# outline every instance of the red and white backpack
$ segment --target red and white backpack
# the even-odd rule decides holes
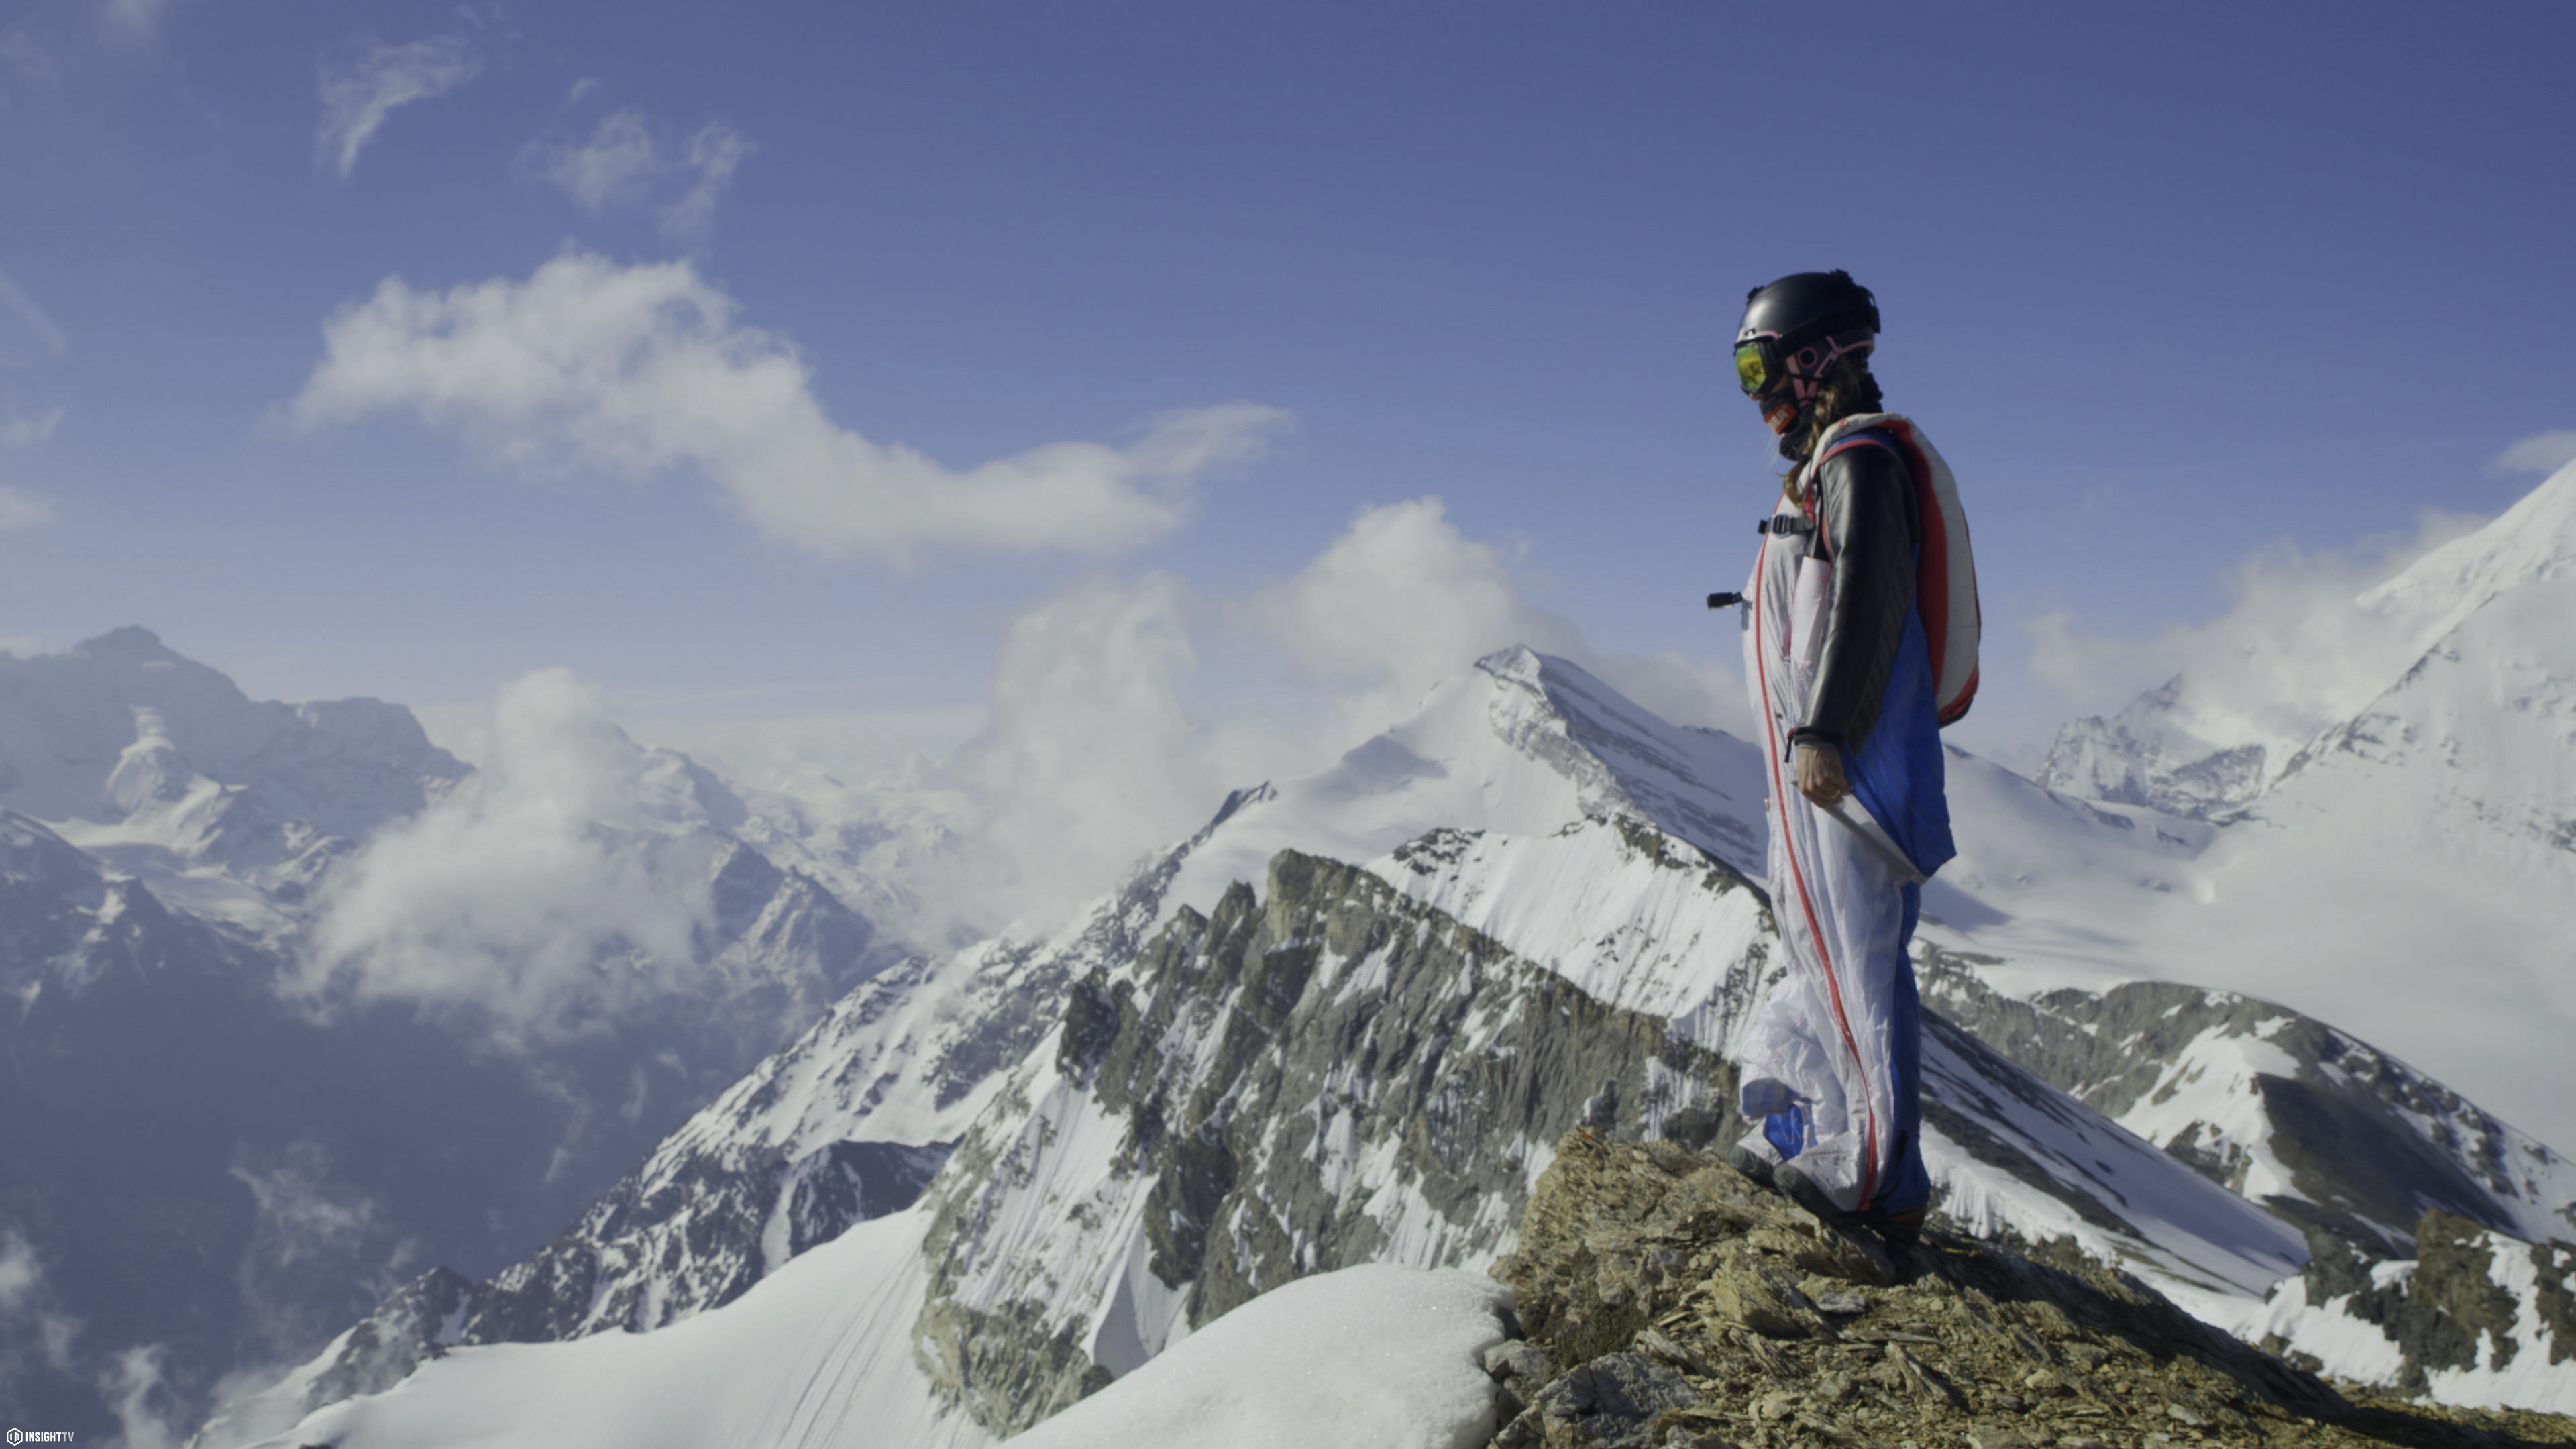
[[[1923,537],[1917,560],[1917,609],[1925,631],[1938,720],[1944,728],[1966,715],[1976,694],[1981,620],[1969,532],[1952,473],[1940,454],[1907,418],[1893,413],[1870,413],[1844,418],[1826,430],[1799,479],[1798,493],[1811,520],[1815,514],[1814,472],[1830,457],[1855,447],[1880,446],[1896,453],[1914,479]]]

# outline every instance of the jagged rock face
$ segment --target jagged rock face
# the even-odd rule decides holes
[[[2331,1369],[2410,1395],[2435,1394],[2447,1400],[2474,1403],[2513,1402],[2576,1410],[2576,1243],[2526,1243],[2440,1209],[2429,1209],[2414,1229],[2415,1259],[2394,1261],[2326,1230],[2311,1231],[2312,1258],[2301,1274],[2276,1288],[2266,1306],[2264,1347],[2305,1368]],[[2384,1339],[2376,1352],[2355,1352],[2354,1331]]]
[[[362,1324],[363,1339],[341,1338],[234,1414],[210,1443],[256,1437],[253,1426],[282,1428],[341,1395],[328,1392],[370,1363],[417,1362],[460,1344],[554,1342],[611,1330],[653,1330],[732,1301],[784,1262],[866,1220],[908,1207],[948,1157],[951,1144],[992,1099],[1005,1068],[1025,1057],[1055,1029],[1071,981],[1105,963],[1133,956],[1189,843],[1157,860],[1070,928],[1038,941],[997,940],[946,957],[909,959],[859,984],[789,1045],[769,1055],[661,1142],[641,1165],[538,1250],[465,1289],[454,1315],[437,1326],[404,1306],[450,1275],[438,1269],[400,1292]],[[726,873],[753,886],[730,916],[747,939],[763,934],[760,888],[813,888],[797,873],[735,863]]]
[[[646,1331],[730,1302],[776,1265],[862,1221],[910,1206],[947,1156],[945,1145],[836,1142],[799,1158],[744,1162],[697,1159],[623,1182],[554,1243],[479,1287],[455,1341],[463,1343],[558,1341],[614,1329]]]
[[[461,1322],[472,1306],[477,1286],[451,1269],[434,1269],[392,1294],[370,1317],[349,1329],[336,1344],[328,1366],[314,1377],[307,1402],[318,1404],[388,1389],[415,1369],[424,1353],[440,1351],[458,1341]]]
[[[2448,1088],[2341,1032],[2282,1006],[2251,997],[2164,982],[2136,981],[2096,990],[2061,989],[2021,998],[1998,991],[1977,974],[1980,958],[1928,948],[1919,975],[1926,1004],[2052,1083],[2220,1183],[2295,1222],[2368,1244],[2376,1258],[2407,1256],[2413,1224],[2429,1204],[2526,1237],[2546,1237],[2553,1225],[2576,1228],[2576,1206],[2551,1201],[2548,1152]]]
[[[629,1177],[545,1248],[480,1284],[442,1266],[413,1281],[243,1412],[214,1440],[227,1443],[252,1425],[282,1427],[326,1404],[391,1387],[425,1359],[463,1345],[556,1342],[612,1330],[647,1331],[731,1302],[786,1259],[832,1239],[855,1223],[910,1207],[947,1156],[946,1146],[838,1141],[792,1161],[776,1155],[750,1164],[700,1157]]]
[[[1238,884],[1207,917],[1186,909],[1126,968],[1095,971],[1071,992],[1053,1056],[1021,1072],[933,1190],[932,1281],[915,1348],[932,1377],[990,1429],[1007,1434],[1034,1423],[1156,1352],[1182,1319],[1195,1326],[1295,1276],[1376,1260],[1445,1267],[1480,1262],[1507,1247],[1532,1177],[1560,1132],[1581,1122],[1634,1133],[1648,1120],[1704,1135],[1733,1078],[1716,1054],[1676,1038],[1663,1018],[1608,1007],[1444,915],[1407,901],[1374,874],[1286,851],[1272,865],[1265,899]]]
[[[1563,1140],[1529,1204],[1516,1250],[1492,1267],[1515,1291],[1526,1343],[1502,1345],[1486,1358],[1512,1412],[1492,1442],[1498,1449],[1846,1445],[1961,1442],[1978,1447],[2195,1442],[2357,1446],[2390,1443],[2464,1446],[2576,1437],[2576,1424],[2550,1415],[2466,1411],[2346,1399],[2317,1379],[2191,1318],[2135,1280],[2069,1255],[2056,1267],[1936,1230],[1915,1247],[1898,1249],[1819,1220],[1708,1156],[1666,1142],[1638,1146],[1582,1131]]]

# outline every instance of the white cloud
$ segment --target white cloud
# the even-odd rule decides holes
[[[0,33],[0,111],[6,111],[21,82],[29,89],[47,88],[57,82],[57,65],[51,53],[41,46],[23,25]]]
[[[1344,532],[1294,576],[1235,601],[1197,596],[1171,575],[1087,579],[1010,621],[996,662],[984,730],[921,783],[967,800],[969,854],[951,862],[951,879],[922,883],[938,915],[987,930],[1013,918],[1042,923],[1113,883],[1138,858],[1201,827],[1231,789],[1310,772],[1412,713],[1430,686],[1469,669],[1480,656],[1517,643],[1571,658],[1660,712],[1689,723],[1736,723],[1746,715],[1741,685],[1724,666],[1667,656],[1602,659],[1571,624],[1524,601],[1504,555],[1459,533],[1436,498],[1363,509]]]
[[[67,414],[67,408],[59,406],[44,414],[34,417],[12,417],[0,422],[0,447],[20,448],[33,446],[49,439]]]
[[[13,1227],[0,1234],[0,1317],[21,1312],[33,1299],[42,1282],[42,1269],[32,1247],[18,1230]]]
[[[100,10],[110,30],[129,40],[138,41],[148,40],[156,34],[162,20],[170,8],[170,0],[107,0]]]
[[[1504,554],[1460,534],[1437,497],[1362,509],[1344,534],[1290,580],[1255,595],[1244,607],[1245,618],[1311,675],[1360,687],[1341,707],[1353,739],[1406,713],[1424,690],[1495,649],[1517,644],[1570,658],[1671,721],[1748,732],[1751,720],[1741,681],[1729,664],[1672,654],[1607,656],[1592,651],[1573,622],[1527,602]]]
[[[740,133],[720,123],[711,123],[692,136],[684,154],[683,173],[691,178],[687,191],[661,212],[661,225],[666,235],[687,246],[702,246],[713,225],[715,205],[733,174],[753,147]]]
[[[0,364],[25,367],[58,358],[68,351],[69,339],[36,302],[4,271],[0,271]]]
[[[712,229],[717,203],[741,162],[754,148],[740,132],[720,122],[705,125],[682,145],[660,141],[642,112],[627,107],[604,116],[585,141],[533,141],[522,154],[522,165],[538,179],[559,188],[584,213],[595,216],[617,209],[652,207],[665,236],[690,249],[702,247]]]
[[[2506,471],[2550,474],[2576,460],[2576,430],[2552,430],[2519,440],[2502,451],[2494,461],[2497,467]]]
[[[921,545],[1107,553],[1159,539],[1185,520],[1201,476],[1255,455],[1286,414],[1243,402],[1161,416],[1130,446],[1059,442],[958,472],[908,448],[878,444],[832,422],[812,393],[807,368],[784,338],[733,321],[734,303],[683,262],[623,266],[576,251],[543,264],[525,283],[499,279],[435,294],[389,278],[368,301],[343,308],[325,324],[326,354],[290,410],[304,428],[390,410],[454,428],[495,459],[532,471],[580,467],[642,477],[671,467],[698,470],[771,538],[823,555],[902,558]]]
[[[47,498],[5,485],[0,485],[0,532],[39,527],[52,523],[57,515],[55,505]]]
[[[165,1384],[159,1345],[128,1348],[115,1356],[98,1385],[116,1418],[119,1432],[115,1442],[125,1449],[182,1449],[189,1437],[185,1427],[170,1418],[178,1399]]]
[[[625,108],[603,118],[587,142],[531,149],[530,166],[539,178],[561,189],[585,213],[596,215],[613,205],[637,203],[665,168],[641,112]]]
[[[1214,726],[1196,717],[1183,698],[1199,659],[1187,625],[1191,602],[1180,580],[1159,572],[1131,580],[1093,577],[1013,619],[1005,632],[990,690],[987,726],[936,774],[936,784],[962,789],[982,815],[967,858],[954,862],[957,879],[930,886],[961,917],[1051,917],[1111,881],[1134,856],[1194,829],[1221,798],[1232,770],[1259,770],[1259,748],[1246,751],[1245,719]]]
[[[229,1175],[250,1193],[252,1227],[234,1272],[240,1311],[233,1333],[235,1367],[217,1398],[238,1395],[244,1379],[256,1377],[261,1386],[274,1381],[343,1326],[349,1286],[361,1284],[369,1295],[382,1298],[418,1272],[420,1245],[402,1234],[373,1196],[334,1175],[328,1154],[318,1143],[300,1140],[275,1153],[237,1144]]]
[[[356,54],[322,65],[318,86],[323,115],[316,139],[316,162],[345,180],[352,173],[360,152],[395,108],[441,95],[475,78],[482,63],[464,36],[444,36],[396,45],[372,43]]]
[[[2481,517],[2427,510],[2412,534],[2365,540],[2353,550],[2303,551],[2285,542],[2249,555],[2238,565],[2226,611],[2202,622],[2172,625],[2147,638],[2125,638],[2089,632],[2062,610],[2025,622],[2032,676],[2082,713],[2109,713],[2136,694],[2188,669],[2193,717],[2176,722],[2206,738],[2298,741],[2362,705],[2408,662],[2413,619],[2393,610],[2363,608],[2357,597],[2441,545],[2486,523]]]
[[[73,1348],[83,1328],[79,1320],[63,1311],[48,1282],[42,1255],[15,1224],[0,1224],[0,1402],[12,1402],[28,1393],[24,1385],[47,1373],[64,1376],[78,1372]]]
[[[669,779],[670,760],[643,751],[603,718],[598,693],[560,669],[533,674],[504,687],[496,698],[483,768],[413,820],[380,833],[332,873],[322,894],[299,991],[404,1001],[476,1016],[504,1046],[539,1042],[603,1025],[627,1006],[668,993],[693,960],[696,934],[711,918],[711,864],[685,780]]]
[[[1517,642],[1562,655],[1579,650],[1579,637],[1572,623],[1523,603],[1497,552],[1460,534],[1436,497],[1363,509],[1342,535],[1291,579],[1252,598],[1247,608],[1252,619],[1302,666],[1317,676],[1392,684],[1399,692],[1416,692],[1494,648]]]
[[[620,709],[621,724],[640,741],[654,746],[682,751],[722,772],[730,783],[758,790],[775,790],[813,764],[843,782],[859,783],[899,771],[914,761],[944,759],[983,728],[986,716],[981,706],[963,705],[853,710],[760,718],[711,718],[700,712],[675,712],[648,701]],[[437,725],[424,718],[424,727],[451,752]]]

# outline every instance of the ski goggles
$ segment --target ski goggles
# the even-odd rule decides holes
[[[1775,338],[1760,337],[1739,342],[1733,350],[1738,381],[1747,397],[1758,396],[1773,387],[1782,374]]]
[[[1747,397],[1758,397],[1775,389],[1783,380],[1792,377],[1814,378],[1832,361],[1844,355],[1874,350],[1874,334],[1858,329],[1805,343],[1795,355],[1796,368],[1789,367],[1790,358],[1783,357],[1778,336],[1764,335],[1739,342],[1733,351],[1739,383]]]

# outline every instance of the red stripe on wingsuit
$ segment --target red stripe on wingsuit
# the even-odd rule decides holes
[[[1862,1084],[1861,1103],[1864,1126],[1864,1154],[1859,1205],[1865,1207],[1874,1197],[1878,1171],[1877,1126],[1871,1099],[1867,1065],[1859,1052],[1844,1009],[1832,963],[1797,859],[1796,838],[1790,829],[1780,765],[1781,756],[1776,716],[1771,708],[1766,668],[1755,670],[1762,697],[1773,799],[1780,820],[1781,838],[1800,905],[1823,970],[1836,1025]],[[1763,605],[1770,581],[1766,556],[1775,536],[1767,534],[1757,564],[1754,598],[1756,640],[1767,641],[1763,623]]]
[[[1951,553],[1948,522],[1931,485],[1931,469],[1909,422],[1900,422],[1892,428],[1906,443],[1917,484],[1919,517],[1941,521],[1937,529],[1928,526],[1918,577],[1929,584],[1918,588],[1918,609],[1923,610],[1931,674],[1935,686],[1937,722],[1944,727],[1963,716],[1976,694],[1981,670],[1974,663],[1956,691],[1945,697],[1939,692],[1945,677],[1947,646],[1951,638],[1950,615],[1955,593],[1949,571]],[[1981,632],[1981,602],[1971,590],[1969,602]],[[1963,516],[1959,521],[1964,536],[1966,522]]]

